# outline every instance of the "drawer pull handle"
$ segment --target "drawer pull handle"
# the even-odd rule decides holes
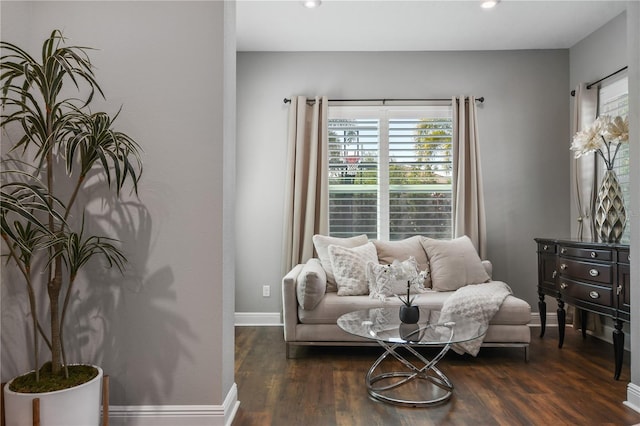
[[[597,277],[599,275],[599,271],[595,269],[591,269],[590,268],[589,273],[592,277]]]
[[[563,271],[567,269],[568,268],[567,264],[561,264],[560,269]]]
[[[595,291],[591,291],[589,294],[590,298],[594,299],[598,299],[600,297],[599,293]]]
[[[544,251],[547,251],[548,249],[548,245],[544,245],[543,248]]]
[[[566,289],[568,286],[569,285],[564,282],[562,282],[560,286],[562,290],[563,289]]]
[[[561,251],[562,254],[564,254],[568,251],[567,250],[566,248],[562,248]]]
[[[555,279],[557,275],[557,271],[555,269],[552,274],[552,278]]]
[[[590,255],[592,257],[590,258],[595,258],[597,257],[597,253],[592,251]]]

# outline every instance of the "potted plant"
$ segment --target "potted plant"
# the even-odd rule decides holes
[[[410,297],[411,280],[407,280],[407,292],[406,297],[399,296],[395,295],[404,303],[400,306],[399,315],[400,319],[402,323],[410,324],[414,324],[418,322],[419,318],[419,307],[413,304],[414,299],[415,301],[416,296]]]
[[[16,45],[1,40],[0,76],[1,84],[1,127],[4,146],[2,160],[0,220],[4,256],[7,264],[15,266],[25,287],[30,314],[34,366],[33,371],[9,382],[4,389],[6,424],[31,424],[31,399],[40,396],[41,418],[43,426],[54,408],[71,412],[73,418],[52,420],[54,424],[79,425],[97,424],[99,417],[101,368],[69,365],[65,349],[65,321],[78,274],[89,261],[97,257],[108,267],[114,266],[121,271],[127,259],[113,238],[88,234],[86,219],[92,216],[85,210],[91,197],[79,197],[87,185],[102,185],[118,197],[125,186],[130,184],[135,194],[142,171],[141,148],[132,138],[113,129],[115,117],[103,112],[93,112],[88,109],[96,94],[104,95],[94,75],[93,66],[88,55],[92,48],[68,45],[60,30],[54,30],[43,43],[41,57],[37,59]],[[59,399],[49,404],[43,396],[59,397],[70,393],[70,389],[83,388],[97,381],[97,402],[75,402],[72,410],[62,408]],[[45,358],[40,352],[40,342],[45,344],[51,355]],[[78,418],[82,407],[86,407],[90,420]],[[38,317],[38,312],[49,312],[48,322]],[[27,412],[20,405],[26,392]],[[49,306],[41,307],[37,304],[44,299]]]

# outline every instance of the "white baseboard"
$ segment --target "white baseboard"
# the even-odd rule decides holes
[[[640,386],[633,383],[629,383],[627,389],[627,400],[623,402],[624,405],[640,413]]]
[[[281,314],[277,312],[251,313],[243,312],[235,312],[235,326],[282,326]]]
[[[240,403],[237,399],[237,387],[235,382],[226,397],[223,405],[186,405],[138,406],[109,406],[109,423],[114,426],[174,426],[178,425],[185,426],[231,426]]]
[[[556,313],[546,313],[546,327],[558,327],[557,317]],[[540,327],[541,325],[540,318],[540,314],[534,311],[531,315],[531,320],[529,324],[530,327]]]

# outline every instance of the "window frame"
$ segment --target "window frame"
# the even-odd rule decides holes
[[[385,240],[390,240],[392,220],[391,194],[395,185],[391,184],[390,170],[391,160],[391,140],[393,136],[389,132],[389,125],[392,120],[419,120],[425,118],[444,118],[449,120],[453,131],[453,108],[450,102],[435,101],[427,104],[413,105],[328,105],[328,123],[333,119],[346,120],[378,120],[378,155],[376,192],[377,214],[376,239]],[[446,190],[453,196],[453,180],[452,165],[453,159],[451,154],[449,158],[450,181]],[[451,208],[449,222],[450,239],[453,234],[453,213],[452,209],[453,201],[451,198],[450,204]],[[329,235],[333,235],[331,227],[331,209],[328,213],[329,217]],[[329,184],[329,192],[331,195],[331,184]],[[330,123],[328,129],[332,129]],[[331,147],[327,150],[331,152]]]

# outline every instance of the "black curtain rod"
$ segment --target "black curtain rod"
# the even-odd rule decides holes
[[[588,84],[586,87],[588,89],[601,82],[622,72],[626,70],[629,66],[625,66],[620,69],[596,81]],[[575,96],[575,90],[571,90],[571,96]]]
[[[328,99],[329,102],[381,102],[384,104],[387,102],[410,102],[433,101],[449,101],[452,99],[444,99],[436,98],[434,99]],[[482,104],[485,99],[482,95],[481,97],[475,99]],[[284,98],[284,103],[290,103],[292,99]]]

